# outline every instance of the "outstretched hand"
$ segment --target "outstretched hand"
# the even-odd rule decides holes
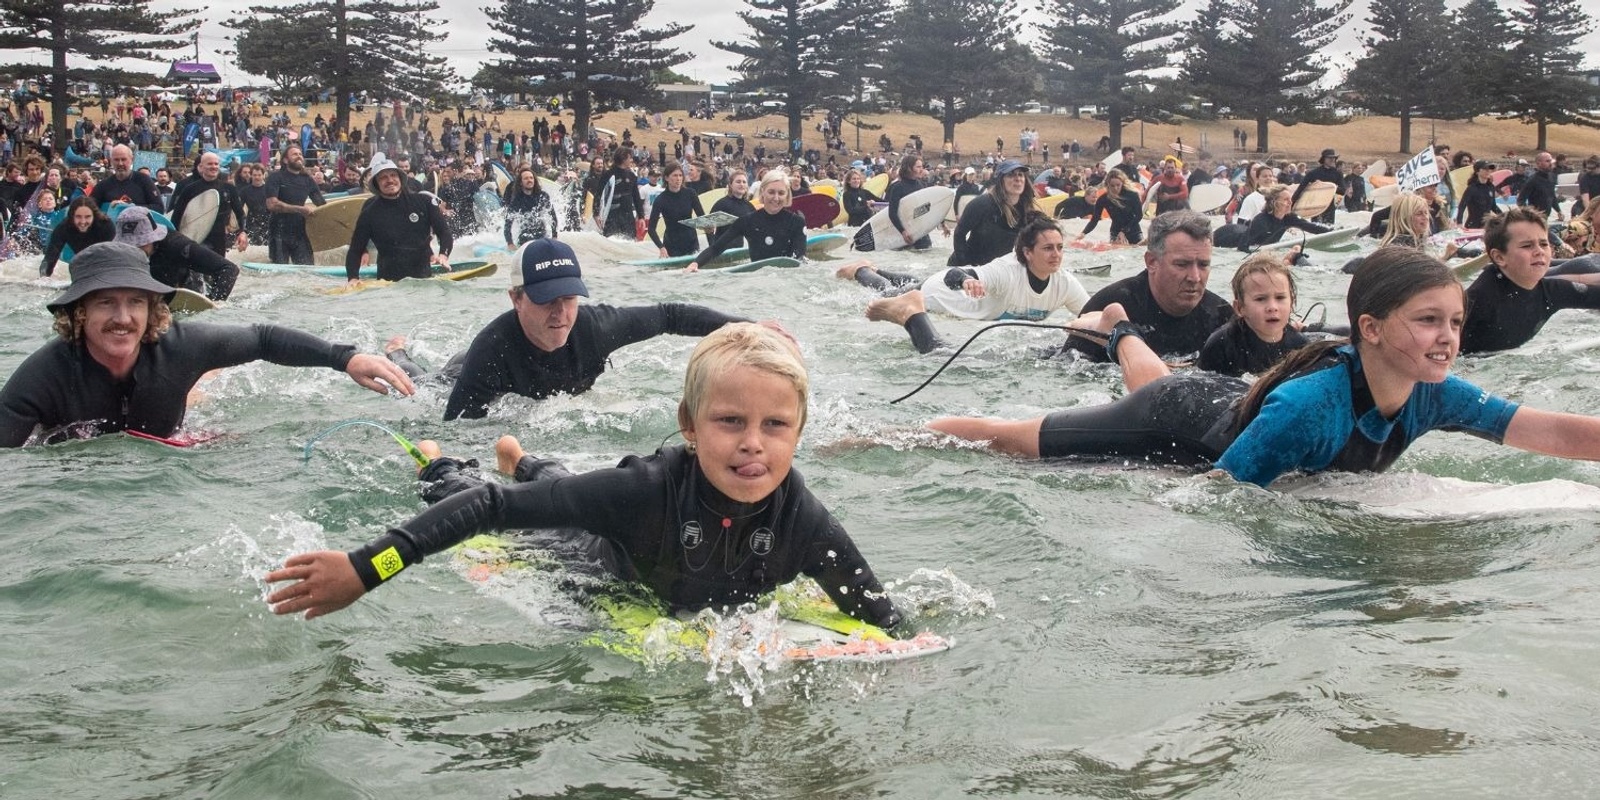
[[[410,377],[394,363],[383,357],[363,353],[353,356],[344,371],[360,386],[381,394],[388,394],[391,389],[404,396],[411,396],[415,389]]]
[[[266,599],[273,613],[283,615],[304,612],[308,620],[343,609],[357,600],[366,592],[346,553],[335,551],[318,551],[293,555],[286,560],[283,568],[268,573],[264,578],[269,584],[287,581],[293,582],[272,592]]]

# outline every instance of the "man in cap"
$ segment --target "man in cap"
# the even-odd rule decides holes
[[[1301,196],[1314,182],[1330,183],[1337,187],[1335,196],[1326,208],[1310,218],[1312,221],[1330,225],[1334,222],[1335,208],[1343,197],[1343,175],[1338,167],[1339,158],[1336,151],[1332,148],[1321,151],[1318,166],[1308,171],[1303,177],[1293,197],[1294,202],[1298,203]]]
[[[393,281],[408,278],[426,278],[431,276],[430,264],[438,264],[448,271],[453,239],[449,226],[434,196],[428,193],[414,193],[406,188],[406,177],[398,166],[379,154],[369,166],[368,184],[373,196],[363,206],[355,225],[346,258],[347,279],[350,284],[358,284],[360,269],[368,260],[367,245],[375,243],[378,253],[378,279]],[[439,252],[435,255],[429,240],[435,236],[439,239]]]
[[[218,301],[227,300],[240,272],[236,265],[207,247],[163,226],[156,223],[149,210],[139,206],[127,206],[120,212],[115,224],[115,241],[139,248],[147,257],[151,275],[159,282],[172,286],[200,290],[202,274],[208,298]]]
[[[246,214],[244,203],[237,187],[222,176],[220,156],[214,152],[205,152],[197,159],[195,172],[178,183],[173,197],[171,218],[175,226],[181,229],[190,203],[206,191],[217,191],[218,205],[214,222],[202,241],[207,247],[220,256],[224,256],[230,243],[242,253],[248,243],[243,227]]]
[[[407,375],[380,356],[357,354],[353,346],[332,344],[310,334],[274,325],[236,326],[174,321],[166,304],[175,290],[151,277],[146,256],[137,248],[117,241],[88,246],[73,259],[71,286],[46,306],[55,316],[54,329],[59,336],[29,356],[0,389],[0,447],[20,447],[40,431],[44,441],[91,437],[120,431],[169,438],[183,423],[189,390],[208,371],[262,359],[288,366],[324,366],[345,372],[360,385],[379,393],[412,394],[413,387]]]
[[[112,202],[125,202],[159,212],[163,210],[162,196],[153,179],[147,174],[133,171],[134,153],[126,144],[112,147],[110,155],[111,175],[96,183],[90,195],[97,205],[103,208]]]
[[[268,226],[269,259],[275,263],[314,264],[314,254],[304,221],[315,212],[315,207],[324,205],[326,201],[306,166],[303,151],[299,145],[291,143],[284,148],[280,163],[280,169],[270,174],[265,181],[265,207],[271,214]]]
[[[515,257],[516,273],[509,295],[513,308],[490,322],[475,338],[467,350],[450,359],[439,375],[456,381],[444,413],[444,420],[485,417],[494,400],[510,392],[539,400],[559,393],[578,394],[588,391],[605,368],[612,351],[665,333],[701,337],[729,322],[749,321],[700,306],[678,302],[620,308],[603,305],[579,305],[578,298],[589,296],[577,258],[567,243],[541,238],[524,245]],[[390,340],[389,357],[416,378],[424,372],[408,359],[401,336]]]

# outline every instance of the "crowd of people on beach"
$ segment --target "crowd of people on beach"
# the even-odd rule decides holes
[[[1600,309],[1600,155],[1587,158],[1570,208],[1557,195],[1563,159],[1546,152],[1506,165],[1436,146],[1436,173],[1395,191],[1369,224],[1382,245],[1351,266],[1346,325],[1302,325],[1294,316],[1299,248],[1273,249],[1289,229],[1328,234],[1340,215],[1367,212],[1393,170],[1374,172],[1324,149],[1316,165],[1194,159],[1180,149],[1142,164],[1135,148],[1087,165],[1074,142],[1040,164],[991,156],[931,173],[920,146],[852,159],[746,150],[742,138],[677,134],[672,149],[596,132],[574,147],[561,122],[516,135],[459,108],[435,138],[421,109],[392,103],[356,137],[315,125],[307,142],[285,125],[250,126],[271,110],[239,99],[210,114],[147,103],[105,127],[84,124],[71,153],[102,151],[105,172],[32,153],[8,166],[0,197],[13,214],[11,245],[29,231],[45,277],[71,247],[71,283],[49,303],[56,337],[17,367],[0,390],[0,447],[122,432],[165,439],[180,435],[189,390],[209,371],[254,360],[338,369],[371,391],[410,394],[419,380],[451,386],[442,420],[482,417],[501,395],[582,394],[595,384],[613,351],[660,334],[704,337],[689,361],[678,419],[685,443],[582,476],[527,455],[513,438],[496,446],[497,464],[516,484],[481,480],[430,443],[421,449],[434,508],[353,551],[296,555],[267,579],[287,584],[268,599],[279,613],[325,614],[344,607],[426,556],[487,528],[581,528],[581,555],[679,609],[745,602],[802,573],[818,577],[841,611],[891,630],[903,619],[853,542],[791,468],[810,392],[799,350],[783,326],[693,304],[590,305],[579,257],[561,234],[584,229],[655,245],[661,257],[692,257],[687,272],[708,268],[730,247],[747,246],[749,260],[807,257],[807,229],[793,198],[828,186],[857,227],[883,203],[900,238],[878,249],[931,247],[894,211],[903,197],[937,184],[961,201],[947,264],[927,275],[899,274],[856,258],[834,268],[836,275],[872,290],[863,313],[903,327],[919,353],[944,348],[932,318],[1044,320],[1061,308],[1073,315],[1055,355],[1120,366],[1127,394],[1108,405],[1070,408],[1023,421],[958,416],[928,421],[931,430],[1023,458],[1101,457],[1184,465],[1265,487],[1291,471],[1383,471],[1426,431],[1457,430],[1522,449],[1568,458],[1600,459],[1600,418],[1541,411],[1499,398],[1451,374],[1457,355],[1522,346],[1561,308]],[[225,301],[239,277],[229,253],[265,244],[274,263],[313,263],[305,222],[335,194],[365,196],[345,262],[352,283],[375,245],[382,279],[402,280],[448,268],[454,242],[483,228],[475,200],[487,184],[501,210],[507,259],[516,277],[505,310],[458,356],[432,373],[415,363],[398,337],[376,355],[275,325],[234,326],[174,318],[168,305],[181,287]],[[196,152],[192,174],[135,165],[141,130],[167,134],[202,117],[226,135]],[[1107,245],[1142,249],[1144,269],[1090,294],[1073,275],[1069,259],[1107,219]],[[1465,288],[1434,238],[1455,228],[1480,241],[1485,265]],[[174,230],[198,195],[213,189],[221,207],[211,228],[193,240]],[[1216,250],[1250,250],[1230,279],[1231,299],[1207,290]],[[223,160],[254,135],[271,144],[261,161]],[[1189,207],[1194,189],[1225,187],[1211,217]],[[703,235],[679,222],[718,213],[731,217]],[[1325,182],[1328,198],[1296,214],[1300,199]],[[1465,192],[1450,187],[1452,169],[1473,171]],[[891,178],[880,198],[864,185],[880,172]],[[716,188],[725,194],[709,209],[698,198]],[[1087,219],[1072,235],[1063,220]]]

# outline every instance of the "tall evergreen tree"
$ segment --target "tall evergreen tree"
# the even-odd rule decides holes
[[[1057,101],[1074,106],[1088,104],[1106,107],[1111,147],[1121,148],[1123,125],[1139,104],[1134,95],[1154,71],[1167,67],[1178,52],[1180,24],[1166,19],[1178,9],[1181,0],[1047,0],[1044,10],[1050,19],[1038,28],[1042,38],[1041,56]]]
[[[674,23],[658,28],[644,28],[641,20],[653,10],[655,0],[505,0],[499,8],[486,8],[492,30],[501,35],[490,40],[489,49],[510,57],[494,63],[484,74],[491,77],[494,89],[511,92],[537,91],[544,94],[564,96],[575,117],[573,136],[586,138],[593,113],[627,105],[650,105],[658,96],[655,74],[687,61],[690,56],[662,43],[692,28]]]
[[[1507,84],[1517,76],[1511,66],[1510,44],[1515,41],[1515,32],[1508,17],[1495,0],[1468,0],[1452,17],[1451,33],[1454,80],[1454,99],[1465,118],[1504,111]]]
[[[1516,72],[1505,88],[1508,110],[1517,114],[1523,122],[1537,126],[1537,149],[1546,149],[1549,124],[1573,124],[1600,128],[1600,117],[1587,112],[1600,104],[1597,91],[1578,75],[1583,59],[1580,43],[1594,25],[1579,0],[1523,0],[1511,13],[1511,18],[1519,36],[1510,58]]]
[[[331,89],[335,97],[335,127],[348,129],[351,93],[369,92],[381,97],[435,98],[457,79],[443,56],[426,54],[427,45],[445,40],[441,22],[430,16],[440,8],[435,0],[312,0],[288,6],[252,6],[248,17],[223,23],[236,31],[235,42],[241,69],[260,75],[282,74],[285,58],[303,60],[320,79],[318,87]],[[288,32],[308,37],[297,39],[278,38]]]
[[[1369,19],[1371,31],[1365,42],[1366,51],[1347,78],[1347,87],[1361,96],[1362,106],[1384,116],[1398,116],[1400,123],[1399,152],[1411,153],[1411,124],[1413,116],[1419,114],[1441,115],[1445,108],[1454,105],[1451,91],[1458,79],[1450,67],[1451,41],[1444,0],[1372,0]]]
[[[1326,58],[1318,53],[1330,44],[1350,17],[1347,11],[1353,0],[1333,0],[1326,8],[1314,0],[1213,0],[1190,27],[1190,38],[1194,43],[1185,63],[1184,74],[1199,93],[1220,106],[1230,107],[1235,115],[1256,120],[1256,152],[1267,152],[1270,146],[1268,123],[1273,120],[1288,126],[1316,115],[1313,86],[1326,75]]]
[[[155,80],[155,76],[104,65],[113,60],[157,61],[160,53],[188,45],[187,34],[195,28],[191,9],[156,13],[148,0],[3,0],[0,4],[0,50],[15,51],[42,50],[49,54],[50,64],[16,63],[0,65],[0,71],[14,78],[39,80],[43,99],[50,101],[55,151],[63,152],[68,137],[67,108],[76,98],[70,92],[70,83],[84,81],[125,87],[143,85]],[[99,66],[70,65],[80,59]]]
[[[742,57],[735,86],[744,91],[765,90],[783,95],[791,154],[798,153],[804,109],[809,106],[827,103],[845,104],[858,87],[844,83],[847,77],[857,72],[855,64],[873,53],[862,51],[863,33],[873,30],[870,19],[886,17],[883,0],[745,0],[749,8],[738,13],[754,34],[752,39],[737,41],[712,41],[712,46]]]
[[[1014,0],[907,0],[895,16],[896,38],[889,47],[883,87],[907,111],[927,114],[942,122],[944,140],[954,142],[956,124],[1031,99],[1037,83],[1030,53],[1015,39],[1018,26]]]

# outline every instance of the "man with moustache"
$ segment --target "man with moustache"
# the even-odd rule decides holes
[[[435,197],[428,193],[414,193],[405,188],[406,177],[399,166],[385,158],[377,157],[369,167],[369,187],[374,196],[364,204],[355,225],[346,259],[347,280],[350,285],[359,284],[360,269],[368,259],[367,246],[374,243],[378,252],[378,278],[387,281],[431,277],[430,264],[438,264],[448,270],[453,239],[447,223]],[[440,251],[435,255],[430,244],[430,237],[438,237]]]
[[[325,205],[326,201],[316,183],[307,170],[302,149],[298,144],[290,144],[285,148],[280,162],[281,168],[267,177],[265,185],[266,207],[271,214],[268,229],[269,258],[273,263],[310,265],[315,263],[311,243],[306,231],[305,220],[315,212],[315,207]]]
[[[1213,331],[1233,318],[1234,312],[1228,301],[1206,289],[1211,263],[1210,223],[1207,218],[1190,210],[1162,213],[1151,222],[1144,259],[1147,270],[1106,286],[1091,297],[1080,313],[1099,311],[1113,303],[1120,303],[1127,312],[1130,323],[1145,327],[1144,340],[1157,354],[1184,356],[1199,351]],[[1074,333],[1066,344],[1094,361],[1109,361],[1104,341],[1092,341]]]
[[[111,175],[100,181],[93,188],[91,196],[97,205],[103,208],[110,203],[119,202],[142,206],[152,211],[160,212],[164,210],[162,195],[150,175],[134,172],[133,167],[134,156],[132,149],[126,145],[117,145],[111,148],[110,160],[112,171]]]

